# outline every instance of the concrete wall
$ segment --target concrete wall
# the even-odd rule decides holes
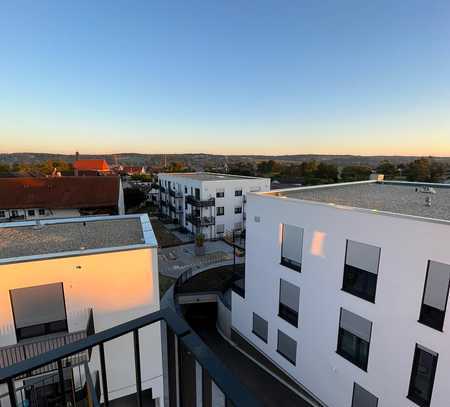
[[[59,282],[63,282],[69,329],[73,331],[85,328],[85,320],[82,313],[88,308],[93,308],[95,328],[98,332],[129,320],[159,310],[159,289],[157,257],[156,247],[144,249],[96,254],[0,265],[0,346],[15,344],[16,340],[9,293],[9,289]],[[111,399],[135,392],[133,339],[131,334],[105,344],[108,372],[108,383]],[[140,333],[143,389],[152,387],[154,397],[163,397],[161,343],[159,323],[151,327],[142,329]],[[92,353],[91,370],[99,370],[98,351]]]
[[[248,207],[246,267],[246,299],[232,294],[232,326],[284,370],[330,407],[351,407],[353,383],[356,382],[379,398],[379,407],[412,407],[416,405],[406,398],[409,384],[415,344],[419,343],[439,354],[431,406],[446,406],[450,397],[449,383],[450,379],[450,319],[447,314],[443,333],[418,323],[428,259],[450,264],[450,252],[447,245],[450,240],[450,224],[425,221],[408,217],[392,216],[291,199],[252,195],[248,196]],[[342,291],[343,272],[347,239],[370,244],[381,248],[381,253],[375,304]],[[366,373],[336,353],[340,306],[373,322],[368,368]],[[284,222],[304,228],[302,273],[280,266],[281,226]],[[279,283],[280,277],[300,287],[299,325],[297,329],[277,316],[279,301]],[[276,352],[278,328],[297,341],[297,359],[295,367]],[[256,312],[269,322],[268,344],[252,334],[252,312]],[[260,217],[260,223],[255,222],[255,216]]]

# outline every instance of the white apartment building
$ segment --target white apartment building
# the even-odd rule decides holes
[[[159,310],[159,292],[157,243],[147,215],[129,215],[127,216],[83,217],[59,220],[44,220],[39,223],[29,221],[0,224],[0,369],[58,347],[155,311]],[[132,334],[105,343],[105,351],[109,400],[115,400],[136,392],[135,371]],[[142,360],[151,361],[142,365],[142,388],[150,390],[156,406],[162,405],[163,391],[161,336],[159,323],[140,329],[141,342],[147,345],[141,349]],[[80,384],[74,383],[81,378],[76,375],[76,366],[87,361],[92,372],[100,370],[99,352],[97,347],[91,354],[87,352],[71,357],[72,366],[65,369],[65,375],[75,389]],[[56,365],[40,369],[33,377],[24,379],[22,383],[16,383],[16,389],[32,381],[37,382],[45,376],[55,375]],[[7,400],[1,399],[2,406],[8,405]],[[6,391],[0,384],[0,395]],[[46,399],[52,398],[47,394]]]
[[[235,175],[200,172],[193,173],[162,173],[158,175],[160,194],[160,204],[161,212],[189,230],[193,234],[201,233],[208,239],[217,238],[228,232],[245,230],[246,214],[246,195],[250,192],[264,192],[270,190],[270,179]]]
[[[450,318],[446,317],[450,278],[450,187],[446,185],[370,181],[326,186],[309,187],[248,195],[245,292],[245,298],[232,292],[232,327],[235,331],[328,407],[411,407],[420,406],[443,407],[448,405],[450,398]]]

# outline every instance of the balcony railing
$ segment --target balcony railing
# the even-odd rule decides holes
[[[186,202],[191,205],[197,207],[204,207],[215,206],[215,198],[210,198],[206,200],[202,200],[198,199],[191,195],[187,195],[189,196],[186,196]]]
[[[214,382],[224,397],[226,406],[245,407],[262,407],[262,403],[255,398],[222,363],[210,350],[179,315],[167,308],[116,326],[78,341],[39,355],[35,357],[9,366],[0,370],[0,384],[7,384],[8,391],[5,396],[9,401],[11,407],[17,407],[19,403],[15,380],[29,373],[55,363],[58,368],[62,398],[66,393],[62,361],[73,355],[91,351],[95,348],[99,348],[100,370],[102,386],[101,390],[104,407],[109,407],[108,376],[108,370],[105,357],[105,343],[115,339],[133,333],[134,362],[136,383],[136,396],[137,406],[142,407],[143,401],[141,363],[152,363],[152,361],[146,360],[141,357],[139,335],[139,329],[161,322],[162,324],[163,337],[167,345],[167,358],[165,358],[169,372],[176,372],[180,369],[190,369],[189,374],[181,374],[177,373],[168,375],[168,395],[170,405],[176,405],[176,399],[180,398],[181,405],[190,405],[189,399],[197,387],[191,385],[192,377],[196,378],[195,369],[195,360],[200,366],[202,371],[203,389],[211,389]],[[98,406],[101,395],[90,396],[93,400],[92,405]],[[90,382],[89,386],[91,395],[96,394],[94,390],[95,386]],[[144,341],[141,346],[153,346]]]
[[[89,309],[88,318],[86,329],[68,333],[54,334],[42,337],[38,337],[13,345],[0,348],[0,369],[6,368],[15,364],[38,356],[42,354],[61,347],[68,344],[76,342],[89,336],[95,334],[92,309]],[[90,354],[83,352],[79,354],[71,355],[67,360],[63,361],[63,365],[71,366],[78,365],[89,360]],[[47,365],[36,371],[32,372],[33,375],[41,374],[56,370],[57,368],[56,363]]]
[[[190,214],[186,214],[186,220],[195,226],[210,226],[215,224],[215,218],[213,217],[207,217],[203,216],[203,217]]]
[[[183,193],[178,191],[176,191],[172,189],[169,190],[169,195],[175,198],[181,198],[183,197]]]

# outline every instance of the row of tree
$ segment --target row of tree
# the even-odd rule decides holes
[[[368,180],[371,173],[380,173],[385,175],[385,179],[390,180],[398,179],[402,180],[425,182],[440,182],[446,177],[447,173],[450,169],[449,166],[435,160],[428,158],[419,158],[405,165],[401,164],[397,165],[389,161],[382,161],[379,166],[374,168],[363,165],[354,165],[339,167],[331,163],[313,161],[306,161],[299,164],[285,163],[273,160],[263,161],[259,162],[256,166],[249,162],[243,162],[235,164],[230,167],[230,173],[239,175],[258,176],[263,176],[278,180],[282,182],[299,183],[306,185],[314,185],[319,184],[332,183],[340,181],[345,182]]]

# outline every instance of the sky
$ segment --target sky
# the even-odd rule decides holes
[[[362,0],[229,0],[225,1],[87,0],[1,0],[0,5],[0,152],[50,152],[115,153],[119,152],[162,153],[203,152],[221,154],[363,154],[450,156],[450,2],[446,0],[420,1]]]

